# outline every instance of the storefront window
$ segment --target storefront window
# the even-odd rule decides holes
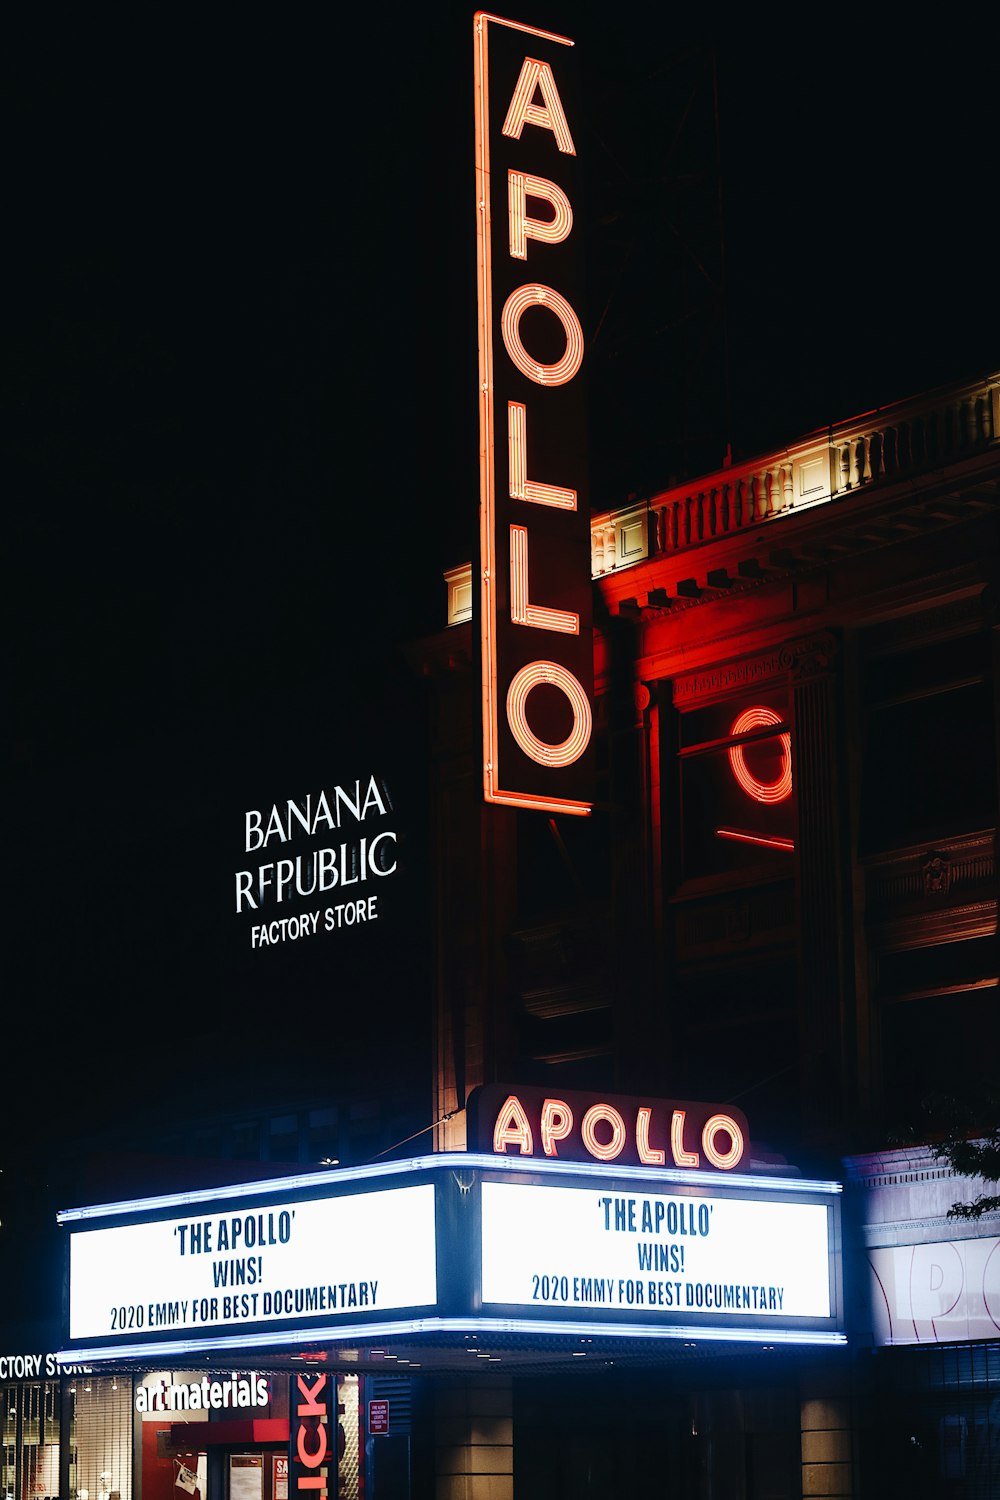
[[[997,800],[995,749],[991,683],[978,683],[901,702],[891,702],[873,707],[868,715],[861,817],[861,843],[865,852],[905,846],[995,825]]]
[[[59,1495],[59,1388],[57,1382],[38,1381],[8,1384],[0,1388],[0,1431],[3,1435],[0,1453],[0,1497],[4,1500],[44,1500]]]
[[[132,1500],[132,1383],[130,1378],[79,1376],[72,1385],[73,1417],[71,1443],[71,1491],[75,1492],[76,1500]]]

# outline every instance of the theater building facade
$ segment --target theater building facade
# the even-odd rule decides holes
[[[949,1092],[973,1106],[999,1055],[996,922],[997,518],[1000,495],[1000,374],[911,400],[591,521],[594,629],[593,788],[586,814],[484,799],[479,672],[468,567],[447,574],[449,625],[412,651],[430,682],[435,973],[433,1134],[423,1154],[258,1181],[70,1205],[59,1216],[67,1270],[63,1321],[45,1349],[5,1351],[0,1367],[3,1493],[11,1499],[288,1500],[302,1494],[480,1500],[659,1492],[692,1498],[996,1494],[1000,1483],[1000,1219],[948,1216],[991,1185],[955,1175],[937,1155],[925,1100]]]
[[[440,983],[436,1022],[436,1112],[441,1146],[464,1141],[463,1101],[477,1084],[512,1077],[538,1086],[714,1100],[746,1112],[757,1159],[786,1158],[809,1176],[843,1181],[847,1347],[770,1378],[774,1351],[679,1382],[692,1404],[671,1472],[685,1494],[880,1494],[984,1495],[998,1492],[1000,1283],[997,1214],[968,1222],[948,1216],[951,1205],[993,1188],[956,1177],[932,1149],[943,1129],[939,1095],[951,1096],[971,1133],[996,1128],[987,1103],[1000,1049],[997,928],[998,506],[1000,499],[1000,376],[994,372],[810,434],[784,448],[591,519],[595,636],[594,810],[586,817],[473,804],[478,774],[478,653],[467,569],[446,574],[450,628],[424,648],[423,667],[435,679]],[[628,1430],[643,1400],[609,1425],[554,1386],[524,1416],[538,1454],[545,1431],[598,1433],[585,1461],[599,1473],[609,1434]],[[536,1492],[520,1473],[515,1463],[515,1494]]]
[[[479,554],[447,572],[447,625],[409,650],[427,685],[432,1084],[426,1123],[398,1149],[340,1167],[325,1147],[287,1175],[159,1191],[155,1182],[60,1206],[65,1292],[54,1334],[0,1336],[0,1500],[554,1500],[662,1494],[689,1500],[749,1500],[900,1495],[976,1500],[1000,1494],[1000,1214],[951,1215],[996,1185],[955,1175],[938,1155],[937,1096],[951,1095],[972,1136],[997,1128],[987,1100],[1000,1051],[997,909],[1000,370],[846,420],[653,496],[601,511],[587,490],[576,149],[580,136],[566,38],[479,14],[475,48],[480,444]],[[303,1127],[327,1140],[326,1099]]]

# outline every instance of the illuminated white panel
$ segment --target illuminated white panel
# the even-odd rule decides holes
[[[929,1344],[996,1338],[1000,1327],[1000,1237],[992,1236],[964,1240],[927,1242],[869,1249],[868,1258],[871,1276],[870,1295],[876,1344]]]
[[[681,1313],[715,1324],[721,1319],[763,1316],[776,1325],[793,1318],[831,1317],[827,1205],[739,1198],[616,1191],[613,1187],[573,1188],[486,1182],[482,1186],[482,1302],[540,1309],[565,1308],[582,1315],[599,1310],[635,1313],[667,1323]]]
[[[246,1202],[221,1214],[215,1209],[151,1223],[74,1231],[70,1244],[70,1339],[134,1337],[147,1334],[198,1333],[235,1324],[298,1322],[321,1315],[370,1319],[384,1310],[436,1304],[434,1185],[422,1185],[306,1202]]]

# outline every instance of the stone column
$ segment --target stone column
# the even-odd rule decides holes
[[[803,1132],[807,1139],[836,1141],[844,1109],[844,1049],[846,1045],[846,904],[844,898],[844,811],[836,685],[832,663],[837,648],[833,636],[825,635],[792,644],[789,651],[793,697],[793,765],[798,813],[797,876],[799,943],[799,1021]]]
[[[509,1377],[470,1374],[452,1378],[437,1385],[434,1392],[435,1500],[513,1500],[513,1440],[512,1385]]]
[[[852,1432],[849,1399],[837,1396],[816,1396],[803,1394],[800,1409],[802,1479],[802,1496],[812,1500],[851,1500],[855,1493]]]

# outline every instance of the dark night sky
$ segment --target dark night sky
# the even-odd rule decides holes
[[[390,955],[339,949],[336,975],[301,981],[326,995],[333,1050],[376,999],[404,1042],[421,1042],[424,1008],[394,986],[426,960],[421,774],[405,768],[413,689],[399,665],[398,644],[444,622],[442,569],[472,555],[477,494],[471,9],[444,4],[426,14],[367,7],[334,26],[318,12],[130,15],[100,29],[84,16],[14,48],[15,174],[6,215],[18,262],[9,290],[7,407],[13,416],[5,526],[14,543],[14,697],[8,783],[15,831],[14,976],[6,1043],[48,1089],[51,1114],[110,1096],[121,1103],[178,1077],[204,1087],[198,1039],[223,1036],[237,1061],[256,1048],[302,979],[294,968],[249,972],[233,956],[229,899],[243,809],[379,769],[396,780],[413,852]],[[625,3],[542,7],[528,16],[578,38],[588,116],[580,138],[591,186],[584,216],[591,299],[594,502],[602,508],[722,457],[727,437],[740,455],[997,362],[998,330],[988,215],[996,191],[995,55],[971,23],[949,36],[812,12],[810,34],[777,18],[754,26],[716,10],[711,26]],[[731,370],[729,419],[722,398],[719,329],[691,267],[693,251],[718,280],[707,56],[714,47],[719,85]],[[679,420],[677,388],[692,394]]]

